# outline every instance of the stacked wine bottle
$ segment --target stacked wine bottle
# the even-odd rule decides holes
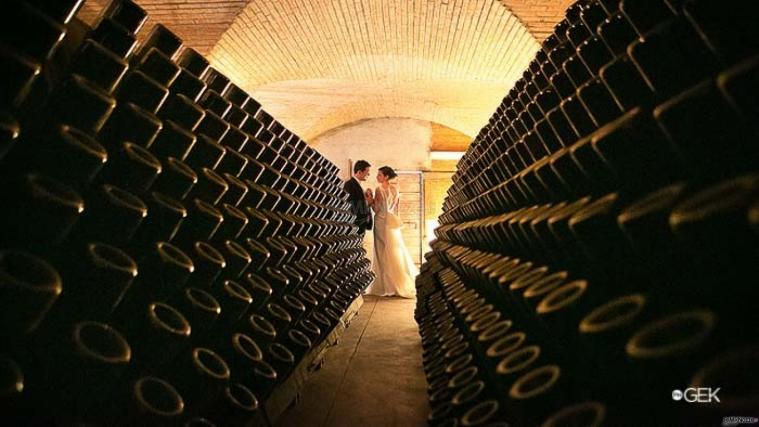
[[[759,358],[759,327],[753,306],[759,296],[759,107],[759,28],[749,5],[698,0],[583,0],[574,3],[459,162],[432,247],[417,282],[419,294],[416,316],[420,325],[431,408],[430,425],[473,425],[496,423],[521,426],[720,425],[724,416],[757,415],[759,380],[754,372]]]
[[[28,421],[117,425],[268,425],[283,410],[323,349],[334,340],[360,301],[359,294],[373,279],[335,166],[263,110],[257,102],[160,23],[137,42],[148,15],[134,1],[113,0],[92,28],[74,17],[84,1],[11,1],[3,5],[0,53],[4,77],[0,87],[0,201],[0,382],[0,422]]]

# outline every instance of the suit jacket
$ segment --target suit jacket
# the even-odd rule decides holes
[[[372,230],[372,217],[370,208],[366,202],[363,189],[358,181],[352,177],[344,183],[343,189],[349,194],[349,201],[351,205],[351,210],[356,216],[355,225],[359,226],[359,231],[363,234],[367,230]]]

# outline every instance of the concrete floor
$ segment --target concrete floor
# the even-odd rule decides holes
[[[429,412],[426,390],[426,384],[421,363],[421,347],[417,325],[412,317],[416,301],[392,297],[388,298],[365,296],[365,302],[358,315],[354,318],[337,346],[331,348],[326,354],[324,366],[311,376],[298,402],[285,413],[277,424],[278,427],[357,426],[365,427],[386,426],[424,426]]]

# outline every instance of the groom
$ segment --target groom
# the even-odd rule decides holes
[[[373,198],[370,191],[364,192],[359,181],[365,181],[370,172],[370,164],[364,160],[358,160],[353,167],[353,177],[348,180],[344,183],[344,190],[350,195],[348,200],[351,204],[351,210],[356,216],[355,225],[359,226],[359,234],[363,236],[366,230],[371,230],[372,226],[372,220],[371,211],[369,207],[373,202]]]

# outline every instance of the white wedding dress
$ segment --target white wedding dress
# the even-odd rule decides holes
[[[380,185],[375,192],[374,245],[373,271],[377,275],[371,286],[367,289],[367,293],[372,295],[387,296],[395,295],[406,298],[413,298],[415,294],[415,279],[418,271],[404,243],[400,226],[393,223],[400,223],[398,215],[400,197],[396,186],[392,185],[386,190]],[[397,218],[392,218],[393,214]]]

